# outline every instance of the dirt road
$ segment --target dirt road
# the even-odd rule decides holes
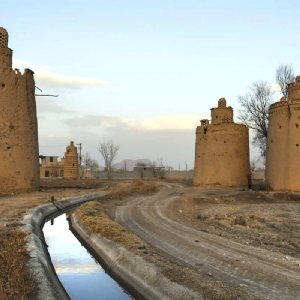
[[[241,288],[245,290],[251,295],[264,299],[300,299],[300,270],[299,259],[295,256],[287,255],[275,250],[256,246],[256,247],[229,237],[225,237],[220,233],[212,232],[206,232],[194,226],[192,221],[187,219],[193,216],[193,210],[199,209],[197,205],[190,207],[189,215],[184,215],[184,199],[182,195],[186,194],[186,188],[176,184],[167,184],[160,192],[152,196],[136,198],[125,205],[117,207],[115,211],[115,220],[125,226],[166,256],[176,263],[189,268],[198,273],[201,278],[209,278],[235,288]],[[234,190],[221,190],[213,193],[209,190],[197,189],[197,197],[206,200],[215,194],[231,197],[238,193]],[[250,226],[246,230],[251,231]]]

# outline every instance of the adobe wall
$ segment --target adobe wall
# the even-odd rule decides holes
[[[268,187],[273,190],[281,190],[300,191],[300,76],[298,76],[295,83],[289,84],[289,99],[284,99],[271,105],[269,112],[270,114],[269,119],[266,164],[266,182]]]
[[[78,158],[77,147],[75,146],[73,141],[71,141],[69,146],[66,149],[65,155],[64,158],[64,178],[67,179],[76,179],[79,177],[79,173]]]
[[[34,73],[28,69],[22,74],[17,70],[12,70],[12,50],[8,48],[8,36],[7,32],[4,28],[0,28],[0,193],[14,193],[31,191],[39,189],[39,164],[38,141],[38,132],[36,112]]]
[[[220,99],[218,108],[212,108],[212,122],[210,125],[208,120],[201,120],[201,126],[197,126],[196,133],[195,158],[194,176],[193,180],[195,185],[206,186],[246,187],[248,186],[250,172],[249,153],[249,129],[244,125],[237,124],[233,122],[233,112],[232,108],[226,106],[226,99]]]

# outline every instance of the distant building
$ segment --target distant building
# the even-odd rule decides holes
[[[63,159],[59,160],[58,156],[40,156],[40,177],[43,178],[52,178],[63,177],[64,175],[64,164]]]
[[[148,166],[144,165],[146,166],[135,166],[133,170],[133,174],[134,173],[136,177],[143,179],[144,178],[163,178],[165,173],[166,169],[164,166],[160,167],[152,166]]]
[[[78,156],[77,147],[75,146],[73,141],[71,141],[69,146],[67,146],[64,158],[64,178],[69,179],[78,179],[79,175],[79,171]]]
[[[226,98],[221,98],[218,102],[218,108],[211,108],[211,125],[207,119],[201,120],[201,125],[197,127],[196,132],[195,157],[194,176],[193,180],[195,185],[206,186],[247,187],[249,185],[250,177],[249,148],[249,140],[248,127],[244,125],[234,123],[233,118],[233,111],[232,107],[226,105]]]
[[[38,140],[38,131],[36,111],[34,72],[26,68],[23,74],[17,69],[12,70],[12,51],[8,46],[8,33],[4,28],[0,27],[0,137],[0,193],[25,192],[36,190],[39,188],[39,163]]]
[[[300,191],[300,76],[298,76],[294,83],[289,84],[288,89],[288,99],[282,98],[281,101],[275,103],[270,106],[269,113],[268,138],[267,143],[266,168],[266,183],[269,188],[273,190],[281,190]]]

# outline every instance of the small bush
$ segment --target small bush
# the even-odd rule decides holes
[[[237,225],[246,226],[247,224],[247,223],[244,217],[242,216],[237,216],[234,221],[234,224]]]

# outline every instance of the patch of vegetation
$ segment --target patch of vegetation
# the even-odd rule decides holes
[[[32,293],[35,287],[35,283],[32,275],[26,267],[26,263],[28,259],[28,254],[26,248],[26,234],[17,230],[8,228],[0,229],[0,299],[5,300],[28,299]]]
[[[122,186],[117,187],[110,192],[105,198],[108,200],[115,199],[121,199],[133,196],[142,195],[140,194],[147,195],[157,192],[159,187],[158,184],[153,182],[136,181],[129,184]]]
[[[103,202],[106,203],[114,199],[121,200],[130,197],[139,195],[152,194],[158,190],[158,186],[156,183],[150,182],[137,181],[129,184],[128,183],[115,188],[103,199],[90,202],[81,205],[79,209],[76,210],[76,214],[80,220],[92,233],[99,234],[108,239],[123,245],[124,246],[129,249],[136,248],[138,244],[143,249],[145,249],[145,244],[132,233],[114,221],[106,214]]]

